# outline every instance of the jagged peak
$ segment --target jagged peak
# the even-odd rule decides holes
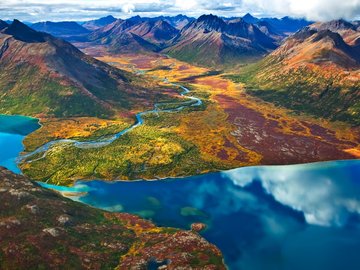
[[[211,14],[203,14],[205,15],[201,15],[197,20],[198,22],[207,21],[216,21],[221,22],[219,21],[223,22],[223,20],[219,17],[215,15]]]
[[[179,19],[183,19],[190,18],[188,16],[181,14],[176,15],[174,18]]]
[[[198,26],[201,26],[201,28],[204,28],[209,31],[213,30],[218,31],[220,31],[226,27],[227,25],[221,18],[215,15],[210,14],[208,15],[203,15],[199,17],[195,22],[194,20],[194,24]]]
[[[176,30],[176,28],[175,28],[170,24],[166,21],[162,19],[158,20],[157,20],[154,25],[158,27],[164,28],[172,30]]]
[[[248,17],[255,18],[252,14],[248,13],[247,13],[242,17],[245,18],[243,17]]]
[[[11,25],[8,26],[4,32],[5,33],[9,35],[12,35],[14,38],[24,42],[32,43],[39,42],[46,42],[45,38],[46,34],[38,32],[29,27],[23,23],[16,19],[15,18]]]
[[[115,19],[115,20],[117,19],[113,16],[111,15],[107,15],[109,16],[102,17],[96,20],[109,19]]]
[[[143,20],[142,17],[138,16],[140,15],[135,15],[137,16],[134,16],[126,20],[127,21],[138,22]]]
[[[248,22],[249,23],[255,23],[259,21],[260,20],[249,13],[248,13],[246,14],[242,17],[244,21]]]

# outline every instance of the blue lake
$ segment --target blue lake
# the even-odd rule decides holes
[[[220,248],[230,269],[281,269],[285,270],[322,269],[332,270],[349,269],[360,270],[360,160],[351,160],[288,166],[265,166],[242,168],[229,171],[178,179],[168,179],[157,181],[115,182],[111,183],[100,181],[78,182],[72,187],[61,187],[42,184],[43,186],[61,191],[68,195],[74,192],[69,198],[109,211],[123,211],[137,214],[152,220],[158,225],[189,229],[192,223],[201,222],[207,224],[207,229],[200,234]],[[9,136],[0,136],[0,145],[6,145],[6,152],[13,142]],[[15,139],[20,134],[5,132],[5,134],[13,134]],[[7,160],[11,160],[12,153]]]
[[[0,165],[9,169],[17,173],[20,173],[20,171],[16,164],[15,160],[24,149],[22,142],[26,135],[27,135],[39,128],[40,126],[37,119],[27,117],[19,116],[12,116],[0,115]]]

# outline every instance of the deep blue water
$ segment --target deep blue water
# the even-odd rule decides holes
[[[20,173],[15,161],[19,154],[24,148],[22,142],[25,136],[39,128],[40,126],[37,119],[20,116],[10,116],[0,115],[0,165],[9,169],[17,173]]]
[[[111,183],[99,181],[79,182],[73,187],[58,187],[42,184],[46,187],[69,192],[86,192],[86,195],[71,198],[96,207],[111,211],[124,211],[138,214],[153,221],[160,226],[169,226],[189,229],[192,222],[204,222],[209,228],[200,234],[220,248],[230,269],[270,269],[283,270],[324,269],[329,270],[360,269],[360,160],[352,160],[289,166],[266,166],[242,168],[229,171],[179,179],[169,179],[158,181],[117,182]],[[7,145],[10,150],[10,137],[0,137],[0,145]]]
[[[291,270],[302,269],[360,269],[360,161],[356,160],[291,166],[261,167],[243,168],[225,172],[185,178],[150,182],[145,181],[108,183],[100,181],[79,182],[72,188],[54,188],[64,191],[87,192],[86,196],[72,198],[96,207],[111,211],[124,211],[134,213],[150,219],[160,226],[170,226],[188,229],[193,222],[204,222],[209,228],[201,234],[220,248],[230,269],[287,269]]]

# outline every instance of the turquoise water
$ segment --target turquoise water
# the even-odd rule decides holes
[[[25,136],[29,134],[39,128],[38,120],[31,118],[20,116],[10,116],[0,115],[0,165],[9,169],[17,173],[21,173],[16,163],[16,159],[23,150],[24,148],[22,142]]]
[[[266,269],[283,270],[324,269],[329,270],[360,269],[360,160],[347,160],[303,165],[247,167],[223,172],[178,179],[168,179],[157,181],[116,182],[112,183],[100,181],[77,182],[74,187],[58,187],[42,183],[43,186],[68,193],[74,192],[72,199],[109,211],[130,212],[152,220],[158,225],[189,229],[192,223],[201,222],[207,224],[207,229],[200,234],[220,248],[230,269]],[[9,163],[14,171],[18,172],[15,162],[17,154],[22,150],[21,141],[24,135],[31,131],[34,123],[27,118],[22,120],[14,118],[1,117],[0,122],[0,139],[1,153],[0,164]]]

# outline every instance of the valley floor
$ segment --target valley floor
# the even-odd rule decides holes
[[[68,185],[79,179],[129,180],[142,178],[147,179],[184,176],[251,165],[290,164],[341,159],[354,159],[360,157],[360,131],[340,122],[332,122],[303,115],[296,115],[292,112],[248,95],[244,90],[244,85],[235,83],[225,78],[223,74],[198,67],[161,55],[106,55],[100,50],[88,49],[88,53],[96,54],[98,59],[125,70],[159,81],[159,85],[168,87],[171,94],[176,87],[163,80],[183,85],[190,89],[192,95],[202,99],[203,105],[199,107],[186,108],[178,112],[153,114],[144,116],[145,123],[105,147],[93,149],[80,149],[68,144],[52,146],[45,157],[30,163],[22,163],[21,168],[25,174],[36,180],[57,184]],[[43,144],[54,139],[65,138],[87,139],[115,133],[133,124],[135,111],[112,120],[91,118],[53,119],[41,119],[43,127],[26,138],[25,143],[26,151],[32,151]]]

